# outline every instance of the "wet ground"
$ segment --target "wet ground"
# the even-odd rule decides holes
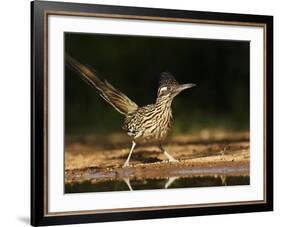
[[[176,158],[180,162],[172,163],[168,162],[159,149],[151,144],[144,144],[137,146],[131,158],[130,167],[121,168],[127,157],[130,146],[130,140],[126,137],[122,135],[114,135],[104,138],[98,138],[94,136],[70,138],[66,138],[65,167],[65,193],[86,192],[114,191],[169,188],[198,187],[236,185],[246,185],[250,183],[249,172],[249,134],[245,132],[232,133],[234,132],[208,131],[206,130],[193,135],[183,135],[172,137],[165,146],[166,150]]]

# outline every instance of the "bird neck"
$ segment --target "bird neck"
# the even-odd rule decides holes
[[[161,107],[161,106],[167,108],[167,107],[171,107],[172,101],[173,100],[169,97],[163,96],[159,97],[158,95],[155,105]]]

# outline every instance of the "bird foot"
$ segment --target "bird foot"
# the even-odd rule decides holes
[[[164,151],[165,156],[168,158],[169,162],[180,162],[178,160],[171,156],[168,152]]]
[[[125,162],[122,167],[123,168],[129,167],[129,163],[127,162]]]
[[[169,162],[175,163],[180,161],[179,160],[172,158],[173,159],[169,159]]]

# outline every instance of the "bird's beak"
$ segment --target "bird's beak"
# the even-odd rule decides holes
[[[175,95],[176,95],[182,91],[186,89],[192,88],[192,87],[196,86],[196,84],[190,83],[188,84],[181,84],[176,87],[173,92]]]

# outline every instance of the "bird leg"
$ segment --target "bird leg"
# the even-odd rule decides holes
[[[129,161],[133,151],[136,144],[133,140],[132,143],[132,145],[128,156],[126,161],[123,166],[123,168],[129,166]]]
[[[159,146],[160,149],[168,159],[170,162],[178,162],[178,160],[177,160],[166,151],[165,150],[160,143]]]
[[[177,176],[175,177],[169,177],[166,183],[165,184],[164,188],[167,189],[171,186],[174,182],[175,181],[180,178]]]
[[[133,192],[133,188],[131,186],[130,179],[128,178],[123,178],[123,180],[126,184],[131,192],[132,190]]]

